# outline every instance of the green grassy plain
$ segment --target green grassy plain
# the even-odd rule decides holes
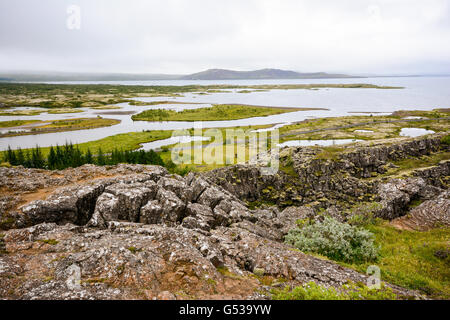
[[[435,229],[423,232],[403,230],[398,230],[385,222],[378,225],[370,225],[366,228],[375,234],[376,238],[376,244],[381,245],[380,258],[376,263],[354,264],[344,264],[345,266],[353,268],[360,272],[365,273],[370,264],[376,264],[381,270],[382,281],[389,282],[407,288],[421,291],[423,293],[437,299],[450,299],[450,255],[443,259],[436,256],[435,253],[440,250],[443,251],[448,250],[450,235],[450,228]]]

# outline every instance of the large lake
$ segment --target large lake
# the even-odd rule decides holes
[[[119,104],[123,109],[113,111],[122,111],[139,112],[143,110],[157,108],[168,108],[179,110],[186,108],[195,108],[208,106],[215,103],[236,103],[269,106],[298,107],[315,107],[326,108],[331,110],[302,111],[264,117],[259,117],[229,121],[210,121],[201,123],[203,127],[224,127],[269,124],[279,124],[295,122],[309,118],[322,117],[341,116],[358,113],[388,114],[396,110],[411,110],[416,109],[429,110],[437,108],[450,108],[450,77],[378,77],[374,78],[328,79],[274,80],[242,80],[220,81],[183,81],[179,80],[163,81],[116,81],[46,82],[64,84],[91,84],[148,85],[188,85],[195,84],[204,85],[219,84],[242,85],[267,84],[299,84],[322,83],[368,83],[383,86],[402,86],[406,89],[340,89],[326,88],[318,90],[272,90],[264,92],[239,93],[234,90],[228,90],[224,93],[214,93],[203,95],[192,93],[185,94],[181,97],[172,97],[142,98],[136,99],[143,101],[153,101],[166,100],[200,104],[194,104],[150,106],[130,106],[126,104]],[[9,146],[13,147],[29,148],[38,145],[43,147],[67,142],[80,143],[96,140],[115,134],[135,131],[150,130],[161,130],[192,128],[193,122],[151,122],[139,121],[133,122],[130,115],[101,115],[104,117],[122,120],[120,124],[105,128],[13,137],[7,138],[0,138],[0,150],[4,150]],[[86,117],[95,117],[99,113],[108,112],[104,110],[83,109],[82,113],[52,115],[44,113],[37,116],[30,116],[12,117],[0,116],[0,121],[23,119],[53,120]]]

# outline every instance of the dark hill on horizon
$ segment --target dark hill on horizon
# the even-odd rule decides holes
[[[341,74],[329,74],[324,72],[308,73],[301,73],[287,70],[273,69],[263,69],[252,71],[238,71],[223,69],[209,69],[205,71],[181,77],[184,80],[220,80],[255,79],[306,79],[329,78],[357,78],[359,77]]]

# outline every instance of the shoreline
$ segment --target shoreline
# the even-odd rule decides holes
[[[105,124],[94,125],[82,127],[64,127],[60,128],[54,127],[45,128],[46,125],[51,125],[59,121],[67,121],[65,120],[58,120],[48,121],[42,120],[42,122],[30,124],[18,127],[7,127],[1,128],[5,130],[10,129],[10,131],[24,129],[29,129],[31,130],[36,129],[33,131],[19,132],[13,133],[0,133],[0,138],[4,138],[20,136],[45,134],[49,133],[64,132],[93,129],[100,128],[108,127],[120,124],[122,120],[103,118],[101,120],[106,120],[110,124],[105,123]],[[71,119],[68,121],[79,120],[100,120],[96,118],[82,118],[78,119]],[[39,129],[38,125],[43,125],[42,129]]]

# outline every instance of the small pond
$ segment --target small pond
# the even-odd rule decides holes
[[[429,134],[431,134],[436,133],[433,131],[420,128],[402,128],[400,132],[400,136],[409,137],[417,137]]]

